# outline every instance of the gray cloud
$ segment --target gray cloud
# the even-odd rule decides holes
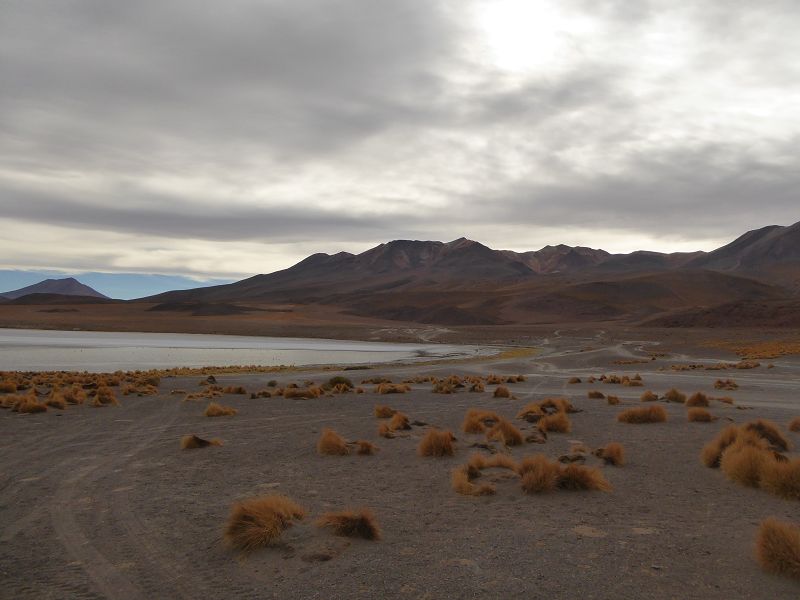
[[[547,3],[551,12],[511,15],[511,23],[531,23],[531,33],[487,36],[472,16],[486,1],[380,0],[240,0],[211,4],[182,0],[108,3],[100,0],[13,0],[0,4],[0,198],[4,220],[73,230],[110,232],[132,240],[141,233],[173,253],[179,240],[203,240],[218,245],[220,261],[238,240],[335,250],[400,237],[456,238],[466,233],[498,245],[525,226],[531,235],[518,243],[537,248],[541,231],[559,227],[620,233],[668,245],[671,239],[721,240],[762,224],[795,222],[800,160],[794,151],[800,132],[798,69],[800,5],[789,0],[767,0],[761,3],[574,0]],[[497,42],[531,63],[515,71],[496,60]],[[107,268],[108,255],[93,247],[86,268]],[[134,251],[125,255],[126,268],[136,270]],[[198,274],[205,266],[197,263],[185,271]],[[572,243],[600,245],[588,237]],[[49,259],[38,252],[37,265]]]

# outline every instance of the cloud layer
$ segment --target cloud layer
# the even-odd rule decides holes
[[[603,247],[611,251],[710,249],[753,227],[798,221],[800,107],[800,4],[786,0],[751,3],[667,1],[589,1],[305,0],[234,0],[221,4],[175,1],[111,3],[100,0],[14,0],[0,4],[0,212],[2,267],[174,273],[208,277],[236,277],[283,268],[314,251],[360,250],[392,238],[452,239],[465,235],[499,248],[532,249],[558,242]]]

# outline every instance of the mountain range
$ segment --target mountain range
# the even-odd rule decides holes
[[[714,252],[664,253],[641,251],[615,255],[599,249],[558,245],[527,252],[496,250],[464,237],[450,242],[397,240],[381,244],[362,253],[314,254],[287,269],[228,284],[162,293],[128,302],[152,305],[146,310],[184,312],[197,316],[243,314],[278,306],[324,307],[326,314],[340,314],[408,322],[448,325],[496,325],[520,323],[617,322],[663,326],[800,326],[800,222],[790,226],[771,226],[748,232]],[[69,301],[68,295],[81,296],[81,303],[106,297],[72,279],[48,281],[3,295],[15,303]]]

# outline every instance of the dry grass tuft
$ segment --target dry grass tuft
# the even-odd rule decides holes
[[[779,521],[773,518],[768,518],[761,523],[756,538],[756,556],[759,563],[765,571],[775,574],[789,577],[800,580],[800,527],[784,522]]]
[[[387,439],[391,439],[395,437],[394,433],[390,430],[389,425],[385,423],[380,423],[378,429],[378,434],[379,436]]]
[[[409,423],[409,417],[403,413],[398,411],[392,417],[388,425],[388,429],[392,431],[405,430],[410,430],[411,426]]]
[[[34,396],[30,395],[18,397],[18,400],[12,405],[12,411],[24,414],[33,414],[47,411],[47,406],[43,403],[39,402]]]
[[[775,462],[772,453],[763,446],[749,444],[741,439],[737,439],[735,443],[728,447],[722,454],[720,462],[720,467],[727,477],[735,482],[748,487],[759,487],[762,475],[767,468]]]
[[[657,405],[653,406],[632,408],[624,411],[617,416],[617,421],[625,423],[637,424],[665,422],[667,419],[667,412],[662,406]]]
[[[714,384],[715,389],[719,389],[723,390],[732,391],[738,389],[738,384],[731,379],[727,379],[723,380],[721,379],[717,379]]]
[[[686,407],[709,407],[709,400],[707,396],[701,392],[696,392],[686,400]]]
[[[522,459],[517,466],[517,471],[521,477],[521,485],[524,492],[529,494],[542,493],[553,491],[557,488],[561,472],[561,467],[559,463],[549,460],[544,454],[537,454]]]
[[[375,393],[382,394],[386,394],[405,393],[411,390],[410,385],[404,384],[396,384],[387,382],[378,384],[375,389]]]
[[[480,409],[469,409],[466,414],[462,426],[462,430],[466,433],[471,433],[476,434],[486,432],[486,428],[501,420],[500,416],[493,412]]]
[[[358,440],[354,443],[357,445],[357,455],[374,455],[379,449],[376,445],[369,441],[365,440]]]
[[[320,397],[324,392],[321,388],[314,386],[309,386],[304,388],[296,387],[288,387],[283,390],[283,397],[287,399],[312,399]]]
[[[574,413],[581,412],[572,405],[566,398],[558,397],[554,398],[547,398],[539,403],[539,405],[543,411],[547,412],[551,411],[569,413]]]
[[[325,513],[316,521],[316,525],[323,528],[326,527],[332,529],[335,534],[341,536],[359,538],[374,541],[381,539],[381,532],[377,522],[372,512],[368,508],[363,508],[357,511],[353,510],[346,511]]]
[[[607,464],[615,466],[623,466],[625,461],[624,454],[624,447],[619,442],[612,442],[603,447],[598,449],[593,452],[594,455],[603,460]]]
[[[794,432],[800,432],[800,417],[795,417],[789,422],[788,427],[789,431]]]
[[[0,381],[0,393],[16,393],[18,388],[16,383],[12,381],[7,381],[3,380],[5,381]]]
[[[576,464],[569,464],[564,467],[559,476],[558,483],[558,488],[571,491],[580,491],[584,490],[593,491],[610,491],[612,487],[599,469]]]
[[[717,437],[706,445],[701,452],[701,461],[706,467],[713,468],[718,468],[722,454],[728,446],[732,445],[736,440],[739,434],[739,428],[735,425],[729,425],[717,435]]]
[[[210,440],[206,440],[197,436],[197,435],[192,434],[181,437],[181,449],[194,449],[203,448],[211,446],[221,446],[223,445],[222,441],[217,438],[214,438]]]
[[[591,399],[603,399],[605,398],[605,394],[597,390],[587,391],[587,397]]]
[[[519,419],[523,419],[529,422],[535,422],[545,415],[545,414],[539,402],[531,402],[521,409],[516,416]]]
[[[686,403],[686,395],[674,388],[672,388],[664,394],[664,397],[667,401],[677,403]]]
[[[487,440],[491,441],[496,440],[500,441],[507,446],[516,446],[524,444],[524,437],[519,429],[514,426],[511,422],[501,418],[491,428],[487,433]]]
[[[648,390],[643,393],[639,399],[643,402],[653,402],[658,400],[658,395],[653,392]]]
[[[211,402],[207,407],[204,412],[204,416],[209,417],[232,416],[237,414],[237,409],[219,404],[215,402]]]
[[[222,389],[224,394],[247,395],[247,390],[242,386],[228,386]]]
[[[609,395],[607,397],[607,401],[608,405],[617,405],[621,402],[617,396]]]
[[[484,468],[501,468],[510,470],[516,472],[517,470],[517,464],[512,457],[506,454],[502,454],[498,453],[484,459]]]
[[[95,397],[92,403],[92,407],[118,406],[119,404],[114,392],[109,386],[102,385],[97,388]]]
[[[434,457],[453,456],[455,453],[455,448],[453,444],[454,439],[453,432],[434,429],[430,429],[422,439],[418,447],[418,455],[425,457]]]
[[[384,405],[375,405],[374,409],[374,413],[377,418],[391,418],[397,412],[396,410]]]
[[[304,509],[287,497],[279,495],[271,495],[249,499],[235,503],[232,508],[225,530],[224,537],[228,545],[245,553],[249,553],[257,549],[268,545],[278,539],[283,531],[291,525],[293,520],[302,519],[306,513]]]
[[[346,440],[333,430],[329,428],[324,428],[318,441],[317,446],[317,452],[321,455],[340,456],[349,454],[349,449]]]
[[[471,482],[469,467],[465,464],[452,471],[451,478],[451,484],[454,490],[462,495],[477,496],[491,495],[495,493],[496,489],[493,485],[487,484],[478,486]]]
[[[773,446],[782,451],[787,451],[790,447],[789,441],[783,436],[778,427],[774,422],[764,419],[758,419],[748,423],[743,426],[744,430],[754,432],[760,437],[766,440]]]
[[[504,385],[498,385],[496,389],[494,390],[493,397],[498,398],[511,398],[512,396],[511,392],[510,392],[509,388]]]
[[[687,412],[687,420],[690,422],[703,422],[707,423],[716,421],[717,418],[715,417],[708,411],[703,408],[696,407],[694,408],[690,408]]]
[[[537,423],[537,428],[541,431],[546,433],[550,432],[567,433],[571,431],[571,423],[569,418],[565,412],[557,412],[557,413],[543,417]]]
[[[53,391],[50,396],[45,402],[46,406],[62,410],[66,410],[67,404],[64,398],[59,392]]]
[[[766,491],[782,498],[792,500],[800,500],[800,459],[795,459],[785,462],[776,461],[770,464],[762,474],[760,481],[760,486]]]
[[[567,383],[570,384],[579,384],[582,382],[580,378],[578,377],[573,377],[569,379]]]

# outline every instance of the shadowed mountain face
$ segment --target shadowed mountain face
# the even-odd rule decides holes
[[[48,279],[33,285],[7,292],[0,293],[0,297],[11,300],[15,300],[33,294],[44,294],[52,296],[73,296],[77,297],[107,299],[106,296],[72,278],[66,278],[62,279]]]
[[[597,249],[559,245],[522,253],[492,249],[463,238],[450,242],[398,240],[382,244],[363,253],[315,254],[288,269],[221,286],[172,292],[141,300],[174,303],[224,303],[247,302],[324,305],[356,315],[411,322],[450,325],[481,325],[575,321],[610,321],[637,322],[672,316],[658,323],[670,326],[693,322],[688,316],[722,305],[728,306],[709,320],[724,321],[725,315],[735,315],[738,325],[744,324],[755,306],[770,305],[771,314],[780,315],[782,322],[791,322],[800,286],[800,224],[789,227],[772,226],[748,233],[714,252],[664,254],[644,251],[613,255]]]

